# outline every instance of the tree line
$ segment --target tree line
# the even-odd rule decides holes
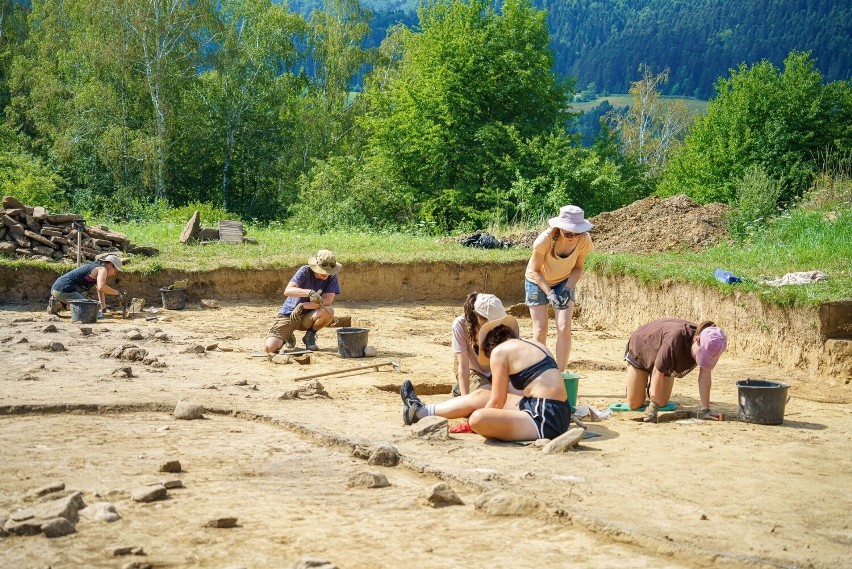
[[[0,0],[0,101],[4,118],[0,131],[0,189],[26,202],[116,219],[153,219],[165,207],[209,203],[245,220],[318,230],[335,229],[448,232],[511,223],[538,223],[567,203],[581,204],[590,215],[622,206],[651,193],[684,190],[704,201],[717,198],[736,204],[738,181],[754,163],[785,188],[778,201],[800,194],[815,170],[815,151],[849,149],[849,82],[825,83],[810,54],[794,52],[781,70],[768,61],[739,68],[717,83],[718,100],[697,124],[686,110],[658,97],[671,72],[646,66],[634,70],[632,114],[606,113],[604,130],[591,147],[584,147],[571,128],[577,117],[570,107],[576,84],[557,75],[546,14],[529,0],[505,0],[498,10],[489,0],[437,0],[419,7],[416,26],[393,25],[379,44],[370,48],[371,14],[356,0],[328,0],[305,16],[270,0],[36,0],[32,4]],[[723,160],[716,145],[730,151]]]

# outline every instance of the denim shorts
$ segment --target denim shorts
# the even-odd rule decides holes
[[[527,306],[547,305],[549,301],[547,296],[537,284],[527,279],[525,282],[525,302]],[[575,289],[570,288],[566,285],[567,279],[555,285],[550,286],[559,296],[576,302],[576,296]]]

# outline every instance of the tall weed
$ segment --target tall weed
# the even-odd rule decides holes
[[[737,205],[728,215],[726,221],[729,232],[736,238],[743,240],[761,226],[777,212],[777,202],[782,190],[782,185],[780,181],[772,179],[761,165],[756,164],[748,167],[743,176],[735,185],[735,193],[738,197]]]

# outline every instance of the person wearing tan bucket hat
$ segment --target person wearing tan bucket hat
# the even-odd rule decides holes
[[[332,322],[334,315],[333,303],[336,295],[341,293],[337,275],[342,268],[332,251],[322,249],[308,259],[308,263],[300,267],[288,283],[284,292],[286,298],[272,324],[265,342],[265,352],[270,353],[277,353],[286,343],[289,348],[294,348],[296,344],[295,330],[305,330],[303,341],[307,350],[319,350],[316,341],[317,332]]]
[[[107,254],[99,257],[96,261],[76,268],[60,276],[52,285],[47,310],[51,314],[58,314],[66,303],[71,300],[82,300],[88,298],[84,293],[95,285],[101,309],[100,317],[108,311],[105,295],[120,296],[120,292],[108,285],[107,281],[117,273],[122,271],[122,259],[114,254]]]
[[[661,318],[641,326],[629,338],[624,358],[627,363],[627,403],[634,411],[644,404],[647,395],[650,400],[646,410],[645,422],[656,423],[659,408],[668,404],[672,391],[675,377],[683,377],[698,365],[699,369],[698,383],[700,406],[698,418],[722,421],[722,414],[710,410],[710,392],[712,381],[712,371],[727,346],[727,337],[724,331],[711,321],[704,321],[698,324],[676,318]]]
[[[565,384],[552,353],[541,343],[519,339],[519,324],[511,314],[482,324],[478,336],[479,352],[477,360],[483,365],[489,365],[492,372],[492,387],[489,400],[485,407],[472,411],[469,422],[472,431],[489,438],[507,441],[533,440],[543,438],[554,439],[568,432],[571,419]],[[404,418],[411,417],[413,422],[431,414],[430,406],[424,405],[412,391],[403,407]],[[509,391],[510,386],[522,392],[523,396],[517,402],[517,406],[507,404],[511,395]],[[583,437],[583,431],[579,429],[570,436],[576,436],[575,443]],[[406,387],[404,383],[402,391],[405,400]]]
[[[533,244],[532,253],[525,272],[525,303],[529,306],[533,329],[533,336],[540,344],[546,344],[548,325],[548,303],[553,307],[557,332],[555,351],[558,367],[561,372],[566,371],[572,346],[572,334],[571,330],[577,285],[583,273],[584,264],[587,254],[594,249],[588,232],[594,226],[584,218],[584,212],[579,206],[567,205],[560,209],[559,215],[548,220],[549,228],[538,235]]]
[[[464,314],[455,319],[452,326],[452,339],[451,344],[455,359],[454,368],[456,375],[456,383],[452,390],[453,399],[436,404],[423,407],[419,417],[404,412],[403,420],[406,425],[417,421],[427,413],[451,419],[468,417],[474,410],[484,407],[490,399],[491,381],[491,370],[487,363],[480,363],[479,356],[478,333],[482,325],[489,321],[506,317],[506,311],[500,299],[493,294],[473,292],[468,295],[464,304]],[[400,390],[403,401],[420,402],[410,381],[405,381]],[[511,389],[505,405],[516,408],[522,392]],[[412,409],[410,404],[405,409]]]

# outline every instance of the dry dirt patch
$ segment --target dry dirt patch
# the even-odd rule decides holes
[[[544,455],[533,447],[487,442],[475,435],[455,435],[446,441],[415,440],[401,423],[399,395],[388,387],[409,378],[417,385],[436,386],[427,404],[445,398],[436,387],[452,385],[452,357],[446,342],[458,305],[411,303],[340,303],[337,314],[351,316],[353,325],[369,322],[369,338],[381,357],[401,360],[403,374],[390,369],[322,379],[330,398],[280,401],[279,395],[304,383],[294,381],[299,375],[341,369],[362,361],[337,357],[335,330],[322,330],[314,363],[277,365],[248,355],[259,349],[278,303],[225,304],[219,311],[166,311],[164,322],[101,320],[87,337],[65,317],[54,323],[58,332],[43,333],[48,317],[37,307],[0,311],[3,411],[18,405],[102,404],[116,406],[172,405],[187,398],[210,408],[273,419],[280,427],[241,422],[216,415],[159,433],[155,426],[169,425],[167,415],[6,417],[0,423],[3,448],[17,453],[4,463],[0,486],[4,509],[13,507],[13,498],[57,476],[86,492],[126,489],[148,474],[149,457],[177,453],[191,475],[208,473],[187,482],[186,495],[201,492],[183,511],[177,498],[139,510],[147,515],[172,507],[203,523],[212,510],[271,527],[274,532],[251,534],[247,524],[213,540],[192,525],[168,525],[153,517],[133,518],[140,535],[163,535],[146,548],[151,558],[164,546],[163,566],[225,567],[239,563],[259,567],[269,565],[253,561],[253,550],[292,559],[306,553],[323,554],[316,543],[331,543],[328,557],[342,567],[399,566],[410,559],[412,531],[426,566],[506,564],[494,551],[508,551],[513,566],[545,557],[552,566],[569,559],[609,566],[702,565],[716,559],[733,565],[824,567],[849,566],[852,536],[848,520],[852,490],[852,406],[814,402],[837,389],[808,380],[795,370],[770,369],[731,354],[714,371],[713,406],[735,419],[737,406],[736,380],[749,376],[792,383],[785,424],[774,428],[735,422],[644,425],[629,420],[636,414],[619,415],[589,427],[601,435],[562,455]],[[573,357],[580,375],[580,400],[601,409],[623,397],[623,332],[576,326]],[[528,495],[546,504],[551,517],[484,521],[474,512],[447,508],[426,514],[410,505],[415,489],[443,480],[452,483],[468,505],[482,486]],[[370,492],[401,492],[387,503],[373,504],[352,501],[356,493],[336,484],[365,463],[340,450],[342,440],[368,444],[387,442],[401,450],[404,466],[386,472],[392,487]],[[99,357],[123,344],[129,328],[139,328],[143,339],[136,342],[166,367],[130,362],[134,377],[114,377],[119,360]],[[99,550],[101,542],[89,542],[81,526],[75,537],[38,541],[52,556]],[[684,409],[695,409],[697,392],[694,376],[675,382],[674,400]],[[36,342],[48,335],[68,348],[60,353],[29,349],[20,339]],[[286,455],[304,463],[279,478],[269,473]],[[235,351],[185,352],[187,347],[216,343]],[[5,539],[1,561],[24,542],[18,537]],[[489,544],[494,535],[523,535],[496,548]],[[290,516],[266,515],[266,501]],[[520,318],[522,334],[529,337],[530,319]],[[153,338],[153,329],[161,327],[169,341]],[[405,562],[392,556],[405,547]],[[308,513],[291,514],[295,503]],[[32,444],[51,448],[39,455]]]

